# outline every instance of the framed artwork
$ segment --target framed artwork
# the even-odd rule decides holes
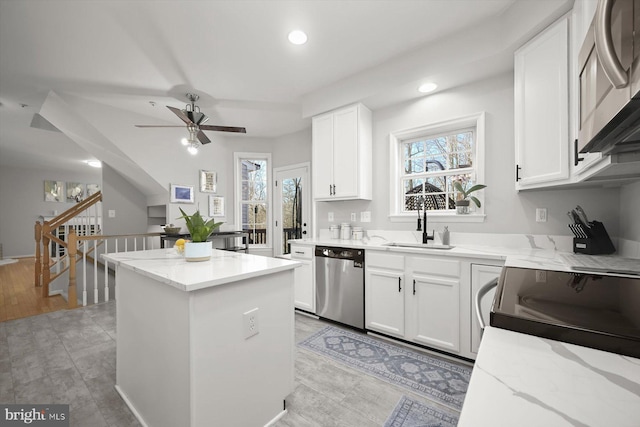
[[[213,171],[200,170],[200,192],[214,193],[216,192],[217,178],[217,173]]]
[[[84,184],[75,182],[66,182],[66,202],[70,203],[74,203],[81,202],[84,198]]]
[[[209,217],[225,217],[224,204],[224,197],[220,196],[216,196],[210,195],[209,198]]]
[[[100,191],[100,186],[99,184],[95,184],[89,183],[90,184],[86,184],[86,196],[88,197]]]
[[[44,200],[52,202],[64,202],[64,183],[61,181],[53,181],[46,180],[44,183]]]
[[[194,194],[194,187],[192,186],[170,184],[170,203],[195,203]]]

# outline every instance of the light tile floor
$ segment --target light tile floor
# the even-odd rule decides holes
[[[0,323],[0,403],[70,403],[71,427],[124,427],[140,425],[114,389],[115,380],[116,338],[115,301],[79,309],[61,311]],[[329,427],[333,426],[356,427],[382,426],[403,394],[432,405],[438,405],[406,390],[354,370],[310,351],[296,347],[295,391],[286,399],[288,413],[276,423],[276,427]],[[296,314],[296,343],[326,326],[329,323]]]

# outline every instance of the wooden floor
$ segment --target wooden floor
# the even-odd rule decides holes
[[[0,322],[15,319],[22,318],[44,313],[65,309],[67,308],[67,302],[59,295],[43,298],[42,295],[42,287],[34,287],[34,258],[19,258],[17,263],[0,265]]]

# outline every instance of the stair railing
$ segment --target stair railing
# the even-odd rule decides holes
[[[115,283],[115,277],[109,275],[111,271],[108,261],[98,261],[100,254],[126,252],[150,249],[154,249],[157,241],[159,249],[161,233],[150,233],[115,235],[77,235],[72,228],[69,234],[68,246],[69,268],[68,303],[70,308],[76,307],[78,289],[82,289],[82,306],[88,305],[88,289],[93,288],[93,303],[101,302],[99,295],[103,292],[103,302],[110,301],[110,291]],[[104,280],[103,288],[99,290],[99,280],[98,271],[103,268]],[[77,272],[78,262],[82,267],[82,276],[78,279]],[[89,266],[93,266],[91,279],[87,277]],[[111,240],[113,246],[108,246]]]

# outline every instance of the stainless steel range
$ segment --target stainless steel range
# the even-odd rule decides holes
[[[640,278],[622,277],[594,273],[566,272],[509,267],[504,267],[499,282],[490,315],[490,324],[500,328],[640,358]]]

